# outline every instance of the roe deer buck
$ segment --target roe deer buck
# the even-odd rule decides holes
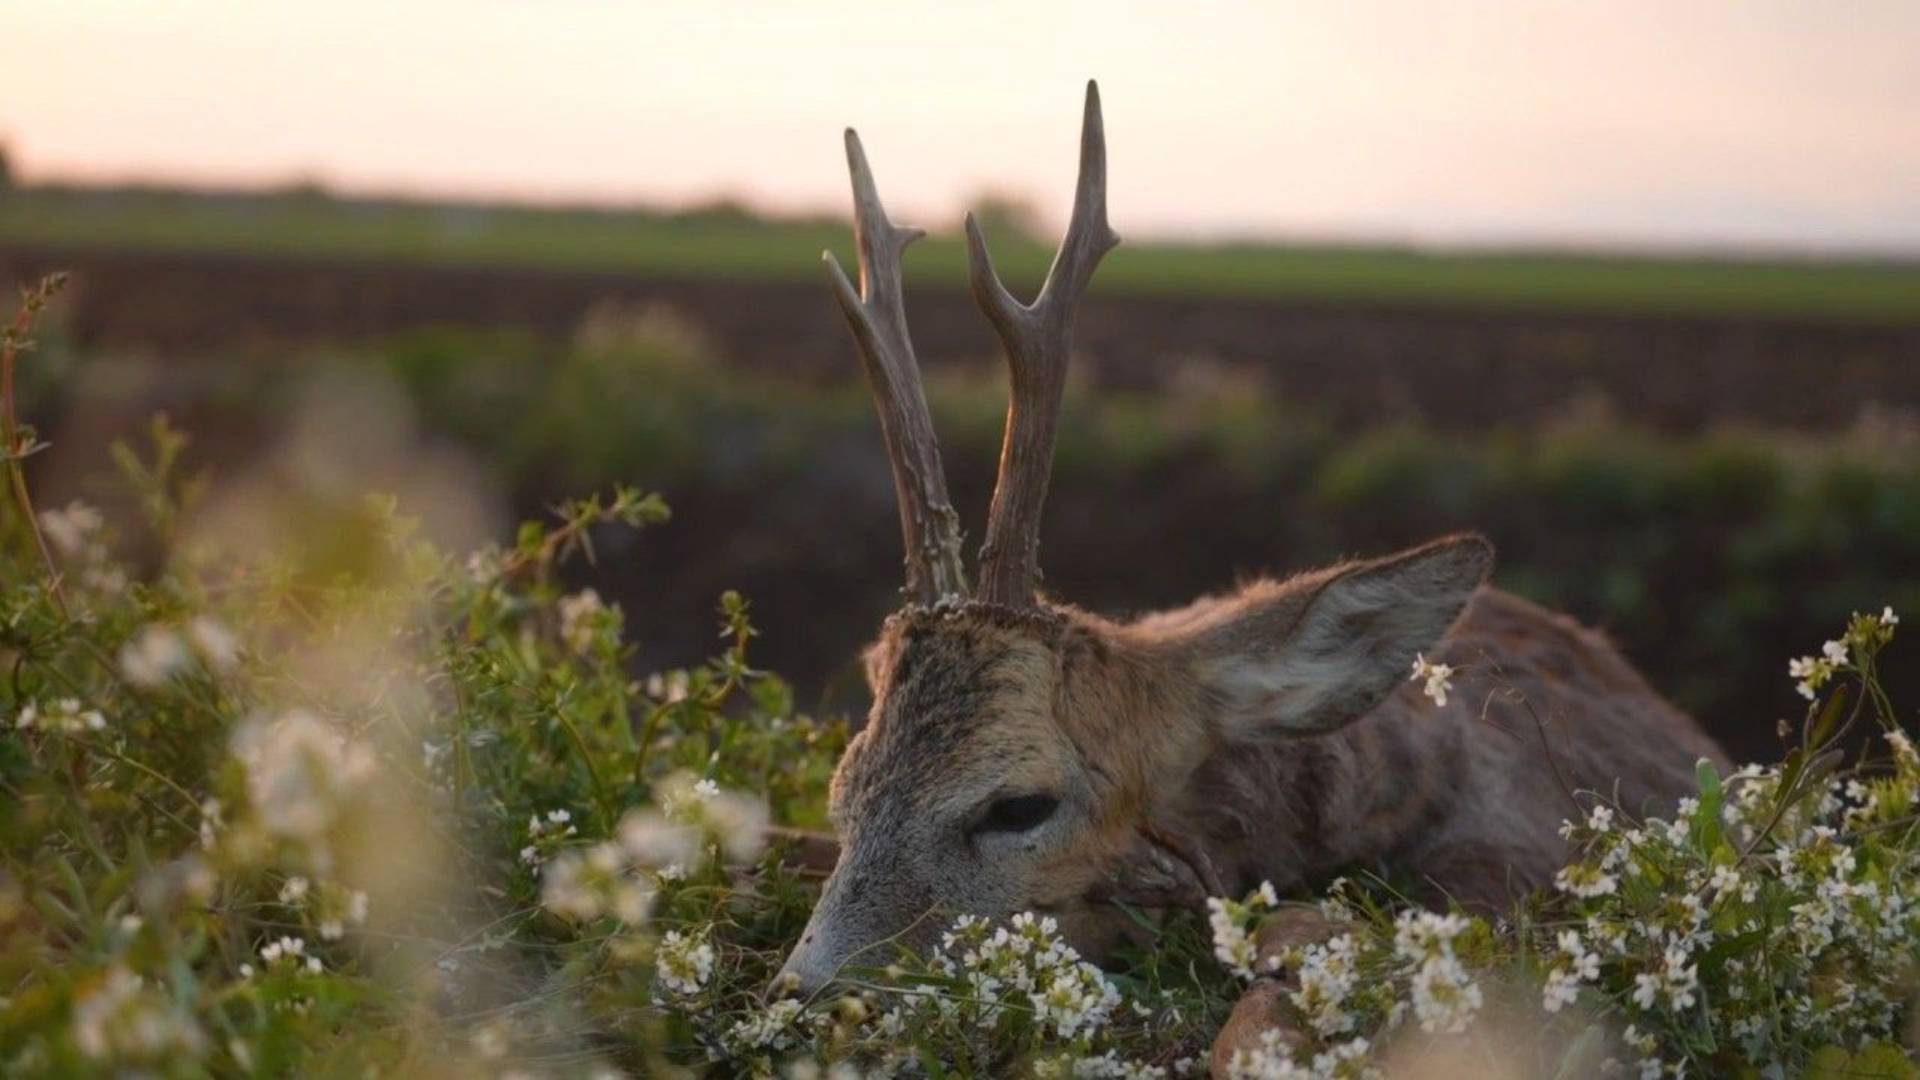
[[[818,989],[865,949],[926,945],[952,913],[1049,912],[1080,950],[1097,956],[1117,941],[1128,921],[1113,899],[1166,906],[1210,893],[1242,894],[1264,879],[1283,889],[1322,881],[1347,865],[1382,865],[1468,905],[1496,906],[1549,880],[1565,854],[1556,826],[1573,813],[1572,788],[1603,789],[1634,810],[1690,791],[1695,761],[1721,752],[1596,633],[1486,584],[1494,552],[1480,536],[1452,535],[1400,553],[1271,581],[1130,622],[1110,621],[1038,594],[1037,536],[1069,356],[1074,307],[1101,257],[1119,241],[1106,222],[1104,136],[1097,86],[1088,84],[1071,225],[1036,301],[1022,306],[1001,284],[976,221],[966,218],[973,291],[1003,341],[1011,374],[1010,402],[976,589],[971,591],[903,308],[900,255],[921,232],[888,221],[857,134],[846,132],[861,280],[857,291],[830,254],[823,256],[876,398],[905,545],[906,606],[887,619],[865,659],[875,704],[833,777],[830,814],[843,842],[838,863],[781,977],[787,989]],[[1421,653],[1458,666],[1461,684],[1444,707],[1424,700],[1406,673]]]

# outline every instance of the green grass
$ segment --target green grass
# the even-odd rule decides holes
[[[811,281],[820,278],[819,252],[830,246],[851,260],[850,234],[844,225],[828,221],[769,222],[730,214],[672,216],[655,213],[345,200],[310,193],[216,194],[153,189],[100,191],[47,187],[0,193],[0,243],[403,260],[409,262]],[[1102,268],[1099,289],[1109,294],[1218,296],[1276,300],[1411,304],[1716,316],[1767,316],[1881,323],[1920,320],[1920,263],[1683,258],[1536,252],[1431,253],[1407,249],[1139,243],[1123,244]],[[956,236],[938,236],[919,244],[908,258],[909,277],[916,284],[958,286],[965,282],[965,249]],[[996,254],[1010,282],[1032,284],[1044,271],[1051,249],[1012,237],[999,237]]]

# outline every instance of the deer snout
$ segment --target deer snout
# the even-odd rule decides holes
[[[780,971],[769,985],[765,993],[766,1000],[770,1002],[790,997],[810,997],[826,987],[834,978],[836,966],[829,950],[822,948],[820,928],[810,925],[788,956]]]

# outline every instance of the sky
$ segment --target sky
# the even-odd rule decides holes
[[[773,211],[842,211],[848,201],[839,129],[858,127],[896,219],[951,229],[970,198],[990,189],[1029,196],[1057,221],[1070,197],[1081,84],[1099,77],[1107,112],[1111,217],[1123,235],[1345,239],[1439,245],[1584,244],[1690,248],[1727,246],[1920,254],[1920,4],[1910,0],[1528,0],[1126,5],[1118,2],[664,3],[604,0],[119,0],[0,0],[0,139],[26,179],[161,179],[230,186],[317,180],[351,192],[684,205],[730,196]]]

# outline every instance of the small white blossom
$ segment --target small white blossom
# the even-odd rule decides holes
[[[1436,706],[1445,706],[1452,687],[1451,680],[1455,668],[1447,664],[1430,662],[1421,654],[1416,654],[1409,681],[1425,682],[1421,692],[1434,701]]]
[[[239,646],[236,638],[223,624],[210,616],[200,615],[190,620],[187,626],[187,634],[195,650],[209,669],[218,672],[230,670],[238,661]]]
[[[684,996],[696,994],[704,987],[712,973],[715,957],[715,951],[704,935],[685,935],[678,931],[669,931],[659,942],[656,953],[656,972],[658,982],[672,993]]]
[[[606,609],[597,592],[591,588],[560,599],[558,606],[561,623],[561,638],[568,648],[577,653],[585,653],[591,648],[597,625]]]
[[[161,685],[188,664],[189,654],[179,635],[172,628],[150,623],[137,632],[121,649],[118,659],[122,673],[134,685],[150,688]]]

